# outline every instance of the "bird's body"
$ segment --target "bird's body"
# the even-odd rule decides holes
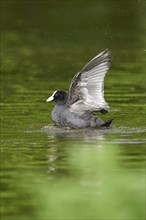
[[[109,126],[112,120],[108,120],[104,122],[103,120],[96,116],[95,112],[107,113],[109,108],[108,104],[104,99],[104,77],[108,70],[110,65],[111,60],[111,56],[109,50],[105,50],[90,61],[80,72],[76,74],[71,83],[68,94],[62,90],[55,91],[51,97],[47,99],[47,102],[55,100],[56,104],[51,115],[53,120],[55,124],[61,127],[67,127],[79,129],[79,128],[96,127],[105,127]]]
[[[91,112],[87,111],[82,114],[79,114],[75,112],[71,112],[69,108],[64,105],[55,105],[54,109],[53,110],[51,115],[53,120],[56,125],[63,127],[79,128],[94,127],[98,127],[104,123],[104,121],[103,121],[94,114]]]

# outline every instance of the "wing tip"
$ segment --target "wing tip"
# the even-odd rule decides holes
[[[112,59],[111,50],[109,50],[108,48],[106,49],[102,52],[101,51],[101,56],[104,55],[106,55],[107,58],[110,58],[110,61]]]
[[[98,54],[84,66],[81,70],[81,72],[86,71],[88,71],[92,69],[96,66],[100,64],[105,62],[106,63],[108,64],[108,68],[111,64],[112,59],[111,52],[108,48]]]
[[[103,114],[107,114],[109,111],[107,109],[103,108],[99,111]]]

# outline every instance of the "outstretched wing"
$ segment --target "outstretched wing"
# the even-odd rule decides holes
[[[110,108],[109,107],[104,98],[104,78],[110,66],[111,62],[111,54],[110,52],[107,48],[106,50],[102,52],[95,57],[86,65],[83,68],[80,72],[76,74],[72,81],[70,86],[67,104],[73,112],[74,111],[80,112],[89,111],[106,111]]]

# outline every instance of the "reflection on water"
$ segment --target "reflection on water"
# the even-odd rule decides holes
[[[46,126],[41,129],[40,132],[43,132],[49,134],[49,140],[52,136],[52,138],[58,137],[62,137],[69,138],[69,140],[76,140],[76,139],[85,141],[89,141],[96,140],[106,142],[106,139],[103,137],[109,134],[118,134],[123,138],[115,139],[111,140],[110,143],[131,143],[136,144],[141,143],[145,143],[146,139],[146,138],[134,138],[136,133],[141,134],[139,133],[145,134],[146,130],[146,128],[145,127],[131,128],[121,126],[117,128],[114,125],[110,127],[112,128],[95,129],[91,128],[81,129],[76,130],[76,129],[65,128],[61,128],[54,125],[48,125],[50,126]],[[131,139],[128,139],[128,136],[131,135]],[[30,131],[25,131],[28,132],[32,132]],[[124,138],[125,136],[125,140]]]
[[[99,129],[101,130],[95,129],[78,129],[62,128],[57,127],[54,125],[50,126],[50,125],[42,128],[42,132],[48,133],[49,135],[49,139],[51,134],[54,136],[52,137],[63,137],[75,140],[91,141],[94,140],[104,140],[104,133],[106,132],[105,129]]]
[[[59,1],[17,1],[2,1],[1,44],[2,63],[1,68],[2,75],[1,80],[1,161],[2,214],[5,220],[29,219],[33,220],[48,219],[109,219],[144,219],[144,187],[145,151],[146,135],[145,98],[144,49],[144,9],[145,1],[116,1],[112,0],[96,1],[81,0]],[[72,78],[79,69],[94,56],[105,48],[109,48],[112,52],[113,59],[111,68],[105,79],[105,97],[111,108],[108,116],[100,115],[103,120],[114,118],[112,128],[99,130],[93,129],[73,130],[55,127],[52,123],[50,115],[54,103],[47,105],[45,100],[55,90],[61,88],[67,91]]]

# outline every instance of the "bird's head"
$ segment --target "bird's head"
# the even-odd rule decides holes
[[[58,104],[65,104],[67,100],[67,98],[68,96],[66,92],[62,90],[57,90],[59,91],[55,91],[52,95],[53,96],[51,96],[45,101],[47,102],[54,101]]]

